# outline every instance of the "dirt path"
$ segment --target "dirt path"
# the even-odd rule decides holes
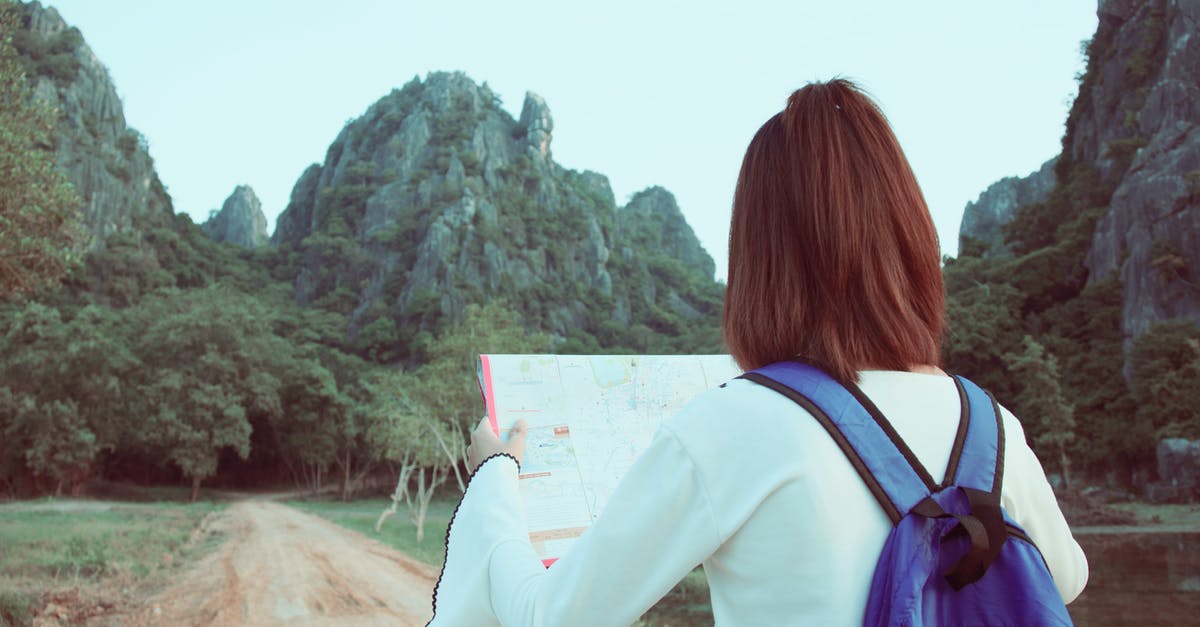
[[[233,504],[211,524],[228,538],[221,548],[197,564],[163,592],[148,600],[129,621],[137,625],[274,625],[285,624],[390,625],[424,625],[430,617],[432,591],[437,575],[434,569],[380,543],[284,505],[262,501],[245,501]]]

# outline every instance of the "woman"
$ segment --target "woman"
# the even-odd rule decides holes
[[[719,625],[861,624],[874,567],[892,524],[829,434],[799,405],[767,388],[739,379],[701,396],[667,421],[611,498],[598,522],[550,569],[543,568],[527,539],[517,488],[517,467],[524,448],[523,428],[501,443],[483,423],[474,433],[470,456],[477,471],[448,531],[447,560],[435,599],[435,624],[578,625],[627,624],[635,620],[696,565],[703,563],[710,586],[714,617]],[[947,466],[961,408],[954,381],[939,369],[944,306],[938,242],[929,212],[905,157],[878,107],[847,80],[810,84],[791,95],[785,109],[762,125],[747,150],[734,198],[724,330],[727,345],[740,366],[747,370],[801,356],[843,382],[854,383],[881,409],[924,466],[935,472]],[[1087,580],[1087,563],[1014,416],[1002,412],[1007,441],[1001,503],[1040,548],[1064,601],[1074,600]]]

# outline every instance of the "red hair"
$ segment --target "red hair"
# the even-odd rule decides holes
[[[739,365],[747,370],[795,357],[811,360],[841,381],[855,381],[858,371],[868,369],[907,370],[919,365],[939,365],[944,313],[944,296],[938,239],[928,208],[907,160],[879,107],[852,82],[837,79],[805,86],[790,95],[785,110],[769,119],[757,132],[747,150],[736,186],[730,235],[728,282],[723,325],[726,344]]]

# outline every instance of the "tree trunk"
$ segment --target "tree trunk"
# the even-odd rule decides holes
[[[192,482],[191,491],[189,501],[194,503],[197,500],[201,482],[201,477],[193,477]]]
[[[395,514],[398,507],[401,502],[409,503],[410,499],[408,489],[408,482],[415,465],[409,461],[407,454],[401,464],[396,486],[391,496],[391,502],[390,506],[384,509],[377,521],[374,528],[376,533],[380,533],[382,525],[387,518]]]
[[[1062,473],[1064,487],[1068,489],[1071,487],[1070,472],[1070,463],[1066,452],[1066,448],[1064,444],[1060,442],[1058,448],[1059,448],[1060,466]]]
[[[439,433],[436,428],[431,425],[427,425],[435,437],[440,447],[446,456],[450,466],[454,472],[460,491],[465,493],[466,485],[459,471],[456,457]],[[455,437],[455,447],[457,448],[458,442],[464,439],[460,431],[455,427],[452,432]]]
[[[345,458],[341,464],[342,472],[341,476],[340,497],[343,502],[347,501],[349,496],[351,468],[351,454],[346,451]]]
[[[417,502],[415,507],[410,503],[410,518],[416,527],[416,536],[418,545],[423,541],[424,533],[423,527],[427,509],[425,496],[426,492],[425,482],[426,468],[420,468],[417,473]]]
[[[424,525],[429,504],[437,486],[446,481],[448,477],[448,469],[436,465],[431,469],[429,481],[425,481],[425,469],[421,468],[417,476],[418,480],[418,486],[416,498],[417,502],[415,508],[410,504],[410,516],[417,528],[417,544],[422,543],[424,536]]]

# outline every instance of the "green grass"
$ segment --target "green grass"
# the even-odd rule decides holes
[[[440,568],[444,558],[446,528],[460,497],[454,494],[436,498],[429,505],[422,542],[418,544],[416,540],[416,526],[410,521],[407,508],[401,505],[394,514],[385,521],[379,534],[374,533],[374,525],[380,514],[391,502],[385,498],[364,499],[345,502],[333,500],[289,500],[288,505],[324,518],[336,524],[379,540],[416,559]]]
[[[80,500],[45,499],[0,505],[0,592],[0,623],[25,624],[30,618],[22,613],[46,591],[65,586],[92,586],[118,581],[123,588],[147,580],[161,581],[168,572],[216,546],[219,537],[193,538],[193,533],[204,517],[222,506],[210,503],[181,504],[175,503],[133,504]]]

